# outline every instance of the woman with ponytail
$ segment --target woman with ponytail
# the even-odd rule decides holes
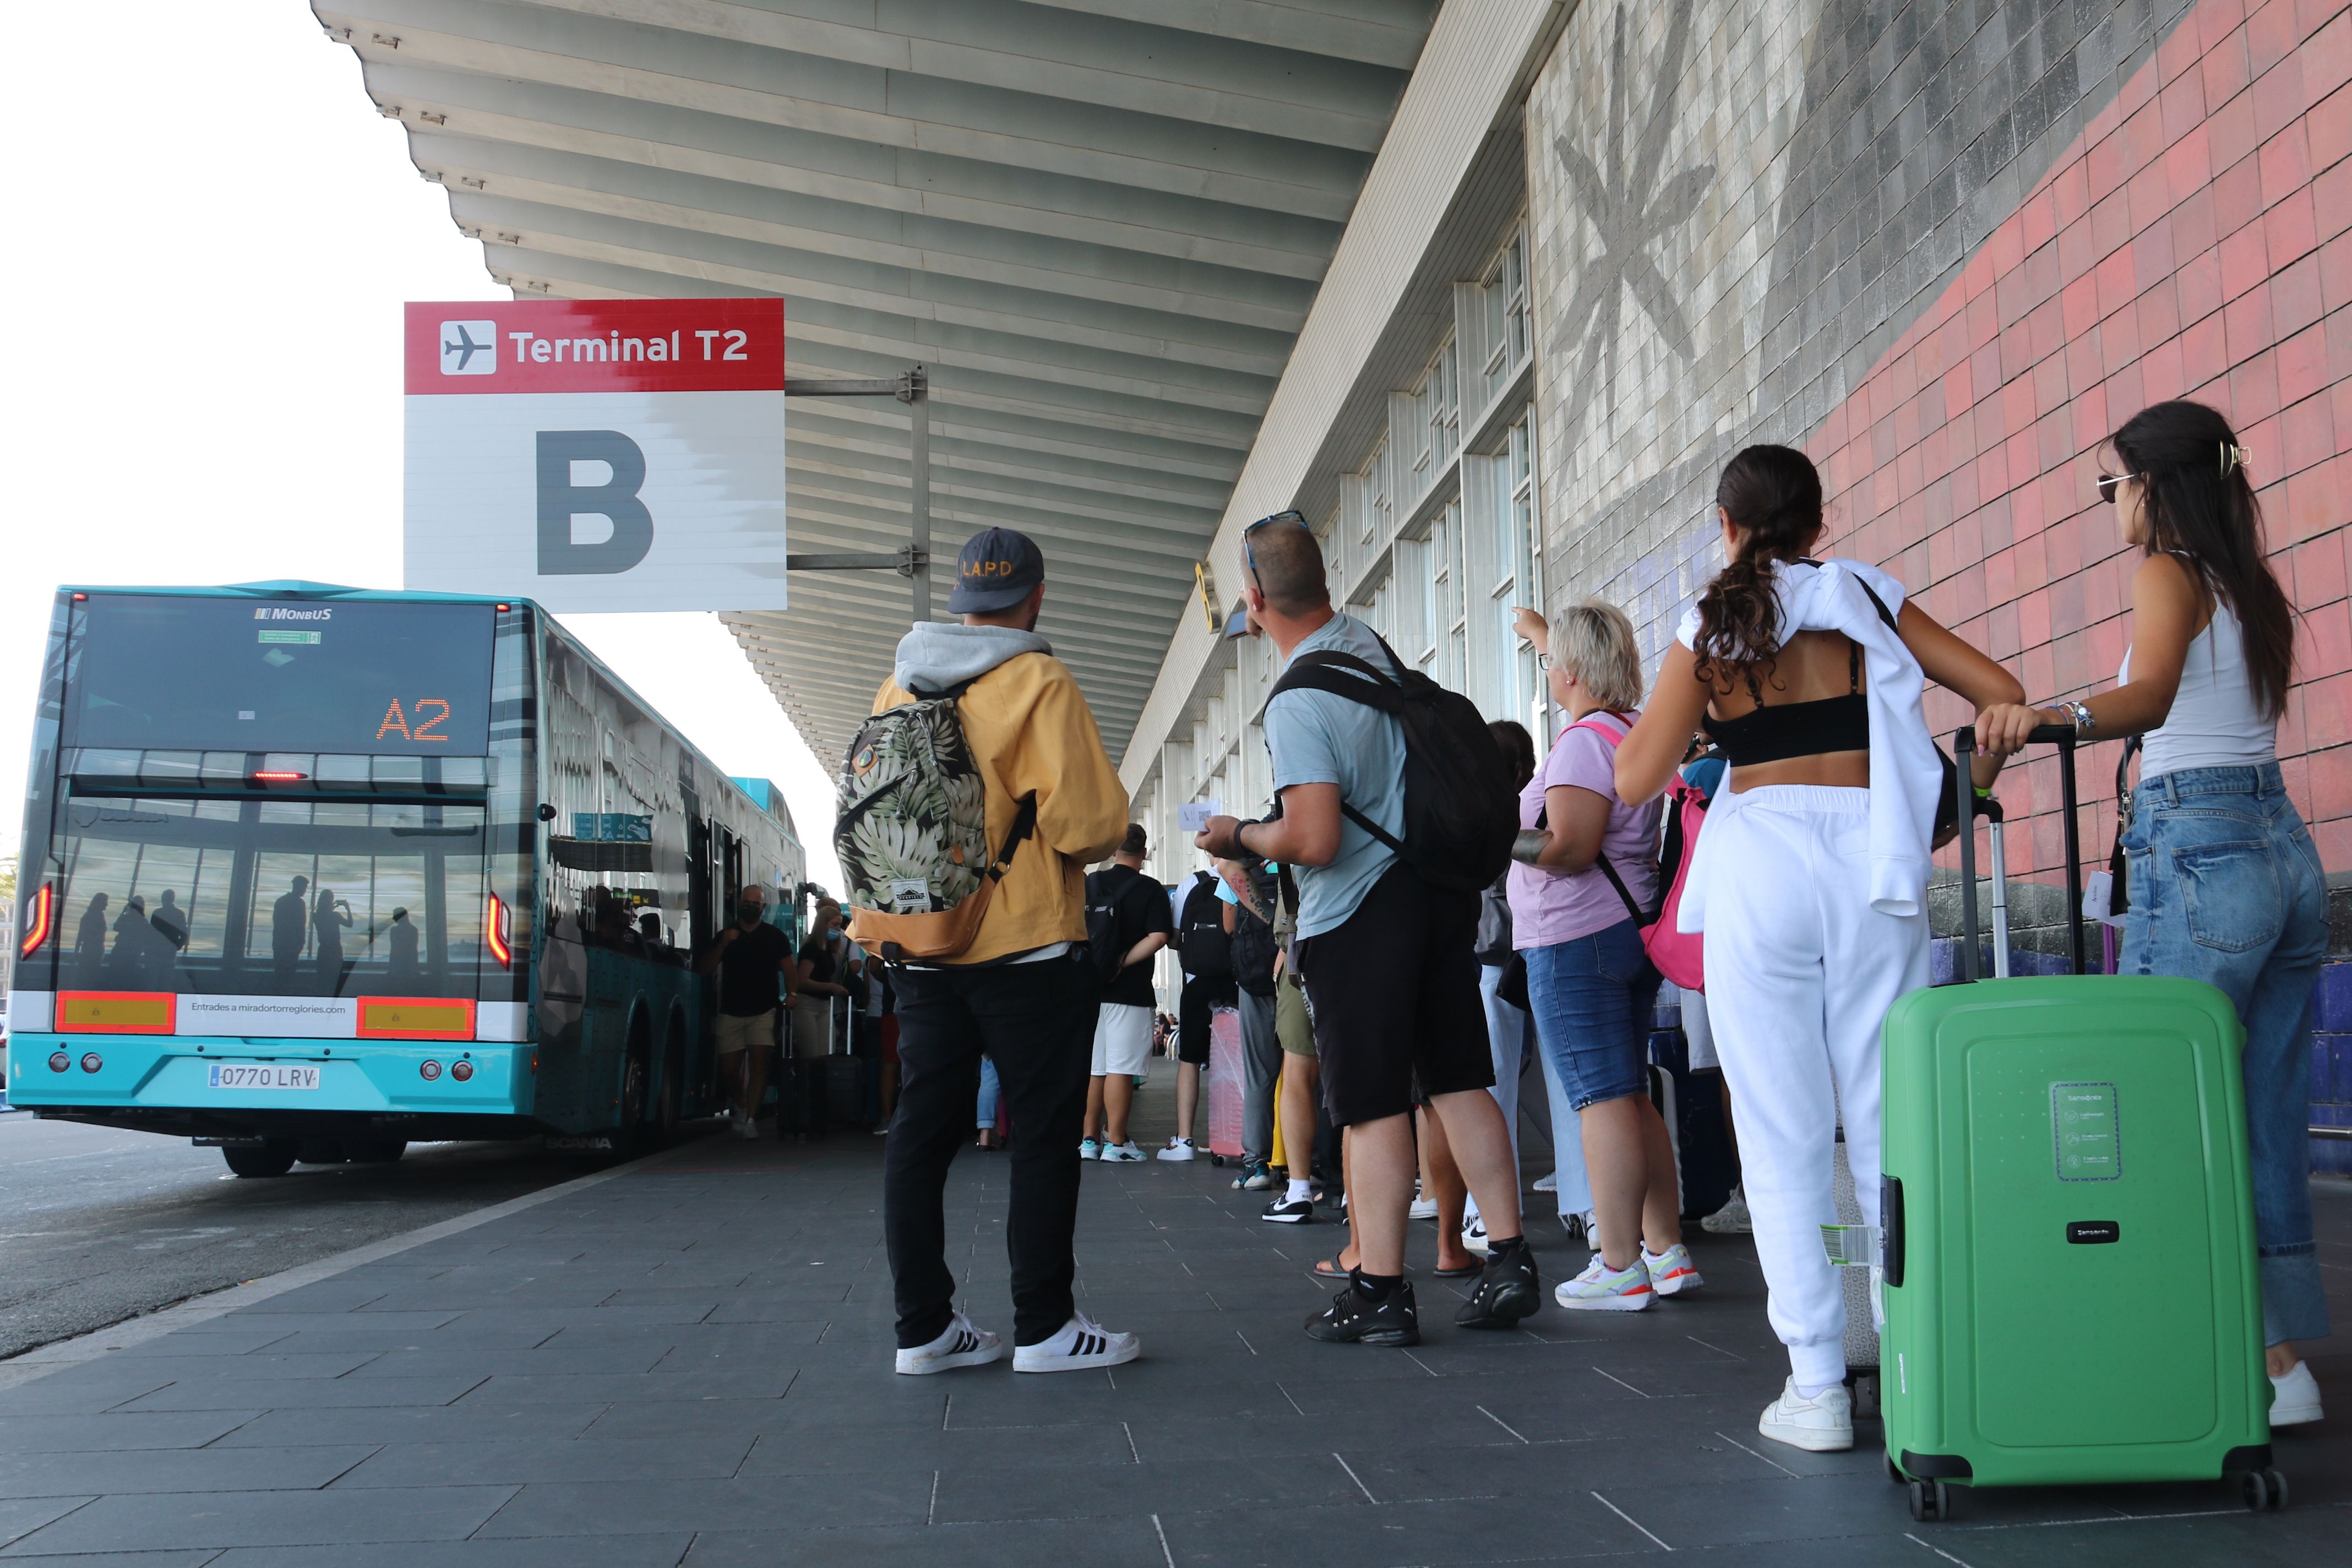
[[[2121,973],[2201,978],[2228,994],[2247,1032],[2242,1065],[2274,1427],[2320,1420],[2320,1393],[2295,1344],[2330,1332],[2314,1238],[2307,1144],[2311,999],[2327,945],[2326,894],[2316,848],[2284,787],[2273,743],[2292,674],[2294,611],[2263,557],[2260,512],[2235,434],[2221,413],[2194,402],[2170,401],[2140,411],[2110,437],[2116,469],[2097,481],[2126,542],[2144,552],[2132,582],[2132,642],[2114,690],[2040,709],[2009,705],[1986,714],[1979,732],[1990,751],[2013,752],[2035,725],[2070,723],[2082,742],[2144,735],[2141,775],[2124,837],[2129,895],[2118,966]]]
[[[1726,563],[1685,616],[1660,668],[1650,704],[1617,751],[1616,791],[1626,803],[1646,802],[1664,789],[1696,729],[1704,728],[1730,762],[1685,882],[1679,927],[1703,933],[1708,1016],[1738,1120],[1744,1185],[1774,1328],[1790,1353],[1791,1376],[1758,1424],[1763,1436],[1813,1451],[1852,1447],[1842,1289],[1822,1246],[1820,1226],[1840,1222],[1833,1196],[1834,1142],[1840,1121],[1864,1221],[1878,1224],[1881,1025],[1895,998],[1927,983],[1929,844],[1944,770],[1922,713],[1923,681],[1931,678],[1982,710],[2022,697],[2016,679],[1927,616],[1888,574],[1848,560],[1812,561],[1823,528],[1822,481],[1804,454],[1783,447],[1751,447],[1727,465],[1716,494]],[[1976,783],[1989,786],[2000,762],[1980,758]]]

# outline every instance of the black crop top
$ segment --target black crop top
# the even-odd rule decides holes
[[[1850,692],[1843,696],[1769,707],[1762,706],[1760,688],[1750,669],[1747,682],[1759,705],[1748,713],[1724,721],[1703,715],[1702,729],[1722,752],[1729,766],[1738,767],[1831,752],[1868,750],[1870,733],[1867,700],[1860,689],[1860,647],[1850,642]]]

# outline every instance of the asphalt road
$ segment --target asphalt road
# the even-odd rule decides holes
[[[183,1140],[36,1119],[24,1111],[0,1114],[0,1357],[104,1327],[205,1292],[233,1286],[568,1180],[580,1169],[540,1150],[535,1142],[414,1145],[396,1165],[297,1166],[284,1178],[241,1180],[229,1175],[217,1149],[195,1149]]]

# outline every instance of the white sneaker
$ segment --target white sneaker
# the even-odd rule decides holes
[[[1095,1139],[1089,1138],[1082,1140],[1078,1151],[1078,1157],[1082,1160],[1097,1160],[1100,1156],[1105,1144]]]
[[[1000,1336],[976,1327],[959,1310],[940,1338],[924,1346],[898,1350],[895,1371],[900,1374],[919,1375],[990,1363],[999,1360],[1003,1352]]]
[[[1556,1171],[1536,1179],[1532,1185],[1532,1190],[1546,1193],[1556,1193],[1558,1189],[1558,1179]]]
[[[1743,1187],[1735,1186],[1727,1201],[1715,1213],[1705,1217],[1701,1223],[1702,1228],[1710,1234],[1744,1235],[1752,1234],[1752,1223]]]
[[[1171,1138],[1167,1145],[1156,1152],[1157,1159],[1163,1162],[1179,1163],[1192,1162],[1196,1157],[1196,1151],[1192,1140],[1186,1138]]]
[[[734,1134],[738,1139],[747,1141],[757,1141],[759,1134],[756,1121],[747,1117],[736,1123]]]
[[[1465,1249],[1480,1257],[1487,1256],[1490,1251],[1490,1244],[1483,1218],[1473,1218],[1461,1232],[1461,1241]]]
[[[1654,1299],[1654,1286],[1640,1258],[1622,1271],[1610,1270],[1601,1256],[1596,1252],[1581,1274],[1557,1286],[1554,1300],[1564,1310],[1626,1312],[1647,1310]]]
[[[1670,1296],[1700,1288],[1704,1282],[1685,1244],[1678,1243],[1670,1247],[1662,1254],[1654,1254],[1643,1247],[1643,1260],[1655,1290],[1660,1296]]]
[[[1811,1400],[1801,1398],[1792,1375],[1787,1379],[1782,1394],[1764,1410],[1758,1429],[1764,1437],[1811,1452],[1849,1451],[1853,1446],[1851,1393],[1841,1384],[1832,1385]]]
[[[1131,1140],[1124,1143],[1117,1144],[1104,1144],[1098,1156],[1099,1160],[1106,1163],[1140,1163],[1148,1158]]]
[[[1416,1195],[1409,1207],[1409,1218],[1414,1220],[1433,1220],[1438,1217],[1438,1204],[1433,1199]]]
[[[2320,1393],[2307,1363],[2299,1361],[2286,1374],[2273,1377],[2273,1397],[2269,1415],[2270,1425],[2273,1427],[2315,1423],[2324,1418]]]
[[[1021,1373],[1044,1373],[1106,1368],[1131,1362],[1139,1355],[1139,1340],[1135,1334],[1112,1332],[1089,1320],[1083,1312],[1076,1312],[1061,1331],[1035,1345],[1015,1346],[1014,1371]]]

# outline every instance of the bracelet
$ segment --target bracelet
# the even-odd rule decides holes
[[[2078,737],[2089,734],[2095,727],[2095,719],[2085,703],[2078,700],[2070,700],[2054,705],[2072,723]]]

